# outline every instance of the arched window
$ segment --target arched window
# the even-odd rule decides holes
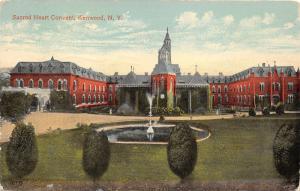
[[[75,79],[73,82],[73,90],[76,91],[77,89],[77,83]]]
[[[38,81],[38,88],[43,88],[43,81],[44,80],[40,79]]]
[[[73,105],[76,105],[76,96],[77,95],[73,94],[73,100],[72,101]]]
[[[212,89],[212,93],[215,93],[215,86],[213,86]]]
[[[105,98],[103,94],[102,96],[102,102],[106,101],[105,100]]]
[[[101,97],[102,96],[98,95],[98,100],[99,104],[101,101]]]
[[[52,79],[49,79],[48,82],[48,87],[49,89],[53,89],[54,88],[54,84]]]
[[[84,105],[85,101],[85,95],[83,93],[82,98],[82,102]]]
[[[62,80],[58,80],[57,90],[58,88],[58,90],[62,90]]]
[[[21,88],[25,87],[24,86],[24,80],[22,79],[20,79],[19,83]]]
[[[28,86],[29,88],[33,88],[34,87],[34,83],[33,79],[30,79],[29,82]]]
[[[91,103],[91,96],[89,94],[88,99],[88,103]]]
[[[83,91],[85,91],[85,84],[84,82],[82,87]]]
[[[18,79],[16,79],[15,82],[15,87],[20,87],[20,84]]]
[[[98,91],[97,90],[97,88],[95,84],[94,86],[94,92]]]
[[[65,78],[63,81],[63,89],[66,90],[68,89],[67,80]]]
[[[94,103],[96,103],[97,102],[96,97],[96,95],[94,95]]]

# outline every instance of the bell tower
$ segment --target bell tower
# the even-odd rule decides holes
[[[158,63],[156,64],[151,77],[152,90],[152,94],[155,95],[156,99],[156,105],[160,107],[174,107],[174,100],[176,85],[176,75],[173,69],[171,59],[171,40],[168,31],[168,27],[167,29],[167,33],[166,33],[162,47],[159,49],[158,54]]]

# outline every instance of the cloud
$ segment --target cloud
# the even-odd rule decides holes
[[[261,16],[253,16],[249,18],[245,18],[240,21],[240,25],[243,27],[255,27],[259,25],[268,25],[272,24],[275,18],[275,14],[273,13],[265,13],[263,17]]]
[[[214,14],[213,11],[208,11],[206,12],[205,12],[200,21],[201,24],[205,25],[211,22],[213,18]]]
[[[232,24],[234,21],[234,17],[232,15],[228,15],[222,18],[224,25],[228,26]]]
[[[180,28],[184,28],[191,29],[193,28],[206,26],[208,24],[212,22],[214,15],[213,11],[210,11],[204,12],[201,18],[199,18],[197,13],[196,12],[188,11],[186,12],[184,12],[181,14],[175,19],[177,23],[177,27]]]
[[[264,16],[263,20],[262,18],[262,23],[266,25],[268,25],[272,24],[275,18],[275,14],[273,13],[265,13]]]
[[[193,28],[197,26],[199,22],[199,18],[198,20],[197,13],[195,12],[184,12],[177,18],[176,19],[177,25],[181,28],[187,27],[188,28]]]
[[[294,27],[296,25],[294,23],[290,22],[284,24],[284,29],[290,29]]]

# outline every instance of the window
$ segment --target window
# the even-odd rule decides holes
[[[20,79],[19,84],[22,89],[24,86],[24,80],[22,79]]]
[[[91,96],[89,94],[88,99],[88,103],[91,103]]]
[[[43,88],[43,81],[44,80],[40,79],[38,81],[38,88]]]
[[[92,91],[92,87],[90,83],[89,88],[89,92],[91,92]]]
[[[109,85],[109,92],[112,92],[112,85]]]
[[[73,82],[73,90],[76,91],[77,89],[77,83],[75,79]]]
[[[246,92],[246,85],[244,85],[244,90],[242,91]]]
[[[85,103],[85,95],[82,95],[82,103]]]
[[[289,94],[288,97],[287,103],[289,104],[294,103],[294,95],[293,94]]]
[[[72,99],[73,105],[76,105],[76,96],[77,95],[73,94],[73,101]]]
[[[49,79],[48,82],[48,87],[49,89],[53,89],[54,87],[54,85],[52,84],[54,84],[52,79]]]
[[[227,93],[228,91],[228,89],[227,84],[224,88],[224,92]]]
[[[112,95],[110,93],[109,98],[109,102],[112,102]]]
[[[218,97],[218,103],[221,104],[222,104],[222,96],[220,94]]]
[[[212,89],[212,93],[215,93],[215,86],[213,86]]]
[[[259,95],[259,101],[263,101],[264,99],[264,95]]]
[[[265,84],[263,83],[264,82],[260,83],[260,92],[263,92],[265,88]]]
[[[225,102],[228,103],[229,101],[228,97],[229,96],[225,95]]]
[[[105,86],[103,86],[102,90],[103,88],[103,92],[105,92]]]
[[[243,91],[242,86],[241,84],[240,86],[240,92],[242,92]]]
[[[218,86],[218,93],[221,93],[221,86]]]
[[[213,94],[212,99],[212,103],[214,103],[215,98]]]
[[[67,80],[65,78],[63,81],[63,89],[66,90],[68,89]]]
[[[98,100],[99,104],[101,101],[101,97],[102,96],[98,95]]]
[[[98,89],[100,93],[101,91],[101,86],[99,84]]]
[[[96,95],[94,95],[94,103],[96,103],[97,102],[96,97]]]
[[[273,83],[272,86],[273,91],[280,91],[280,83],[276,82],[277,83]]]
[[[237,103],[241,102],[240,101],[239,96],[237,96]]]
[[[29,81],[29,85],[28,86],[29,88],[33,88],[34,86],[34,82],[31,78]]]
[[[247,102],[247,98],[245,94],[244,96],[244,104],[248,103]]]
[[[62,81],[60,80],[58,80],[57,90],[58,88],[58,90],[62,90]]]
[[[82,87],[83,91],[85,91],[85,84],[84,82]]]
[[[288,91],[293,91],[293,82],[288,82]]]
[[[94,92],[98,91],[97,90],[97,88],[95,84],[94,86]]]

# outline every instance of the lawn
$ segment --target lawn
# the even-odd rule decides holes
[[[238,119],[232,119],[199,121],[193,122],[193,125],[198,127],[207,128],[211,131],[211,137],[203,142],[198,143],[198,160],[194,172],[188,179],[196,182],[205,181],[209,182],[220,181],[250,180],[271,180],[280,178],[273,167],[272,148],[272,144],[275,133],[280,126],[285,123],[295,123],[297,120],[269,118],[267,119],[261,118],[242,118]],[[73,130],[55,131],[49,134],[38,136],[39,161],[35,171],[30,175],[26,177],[26,180],[53,181],[62,181],[67,180],[80,181],[89,180],[82,169],[81,162],[82,153],[81,148],[82,134],[84,130],[78,129]],[[180,180],[169,171],[166,154],[166,145],[135,145],[111,144],[111,159],[109,168],[101,180],[105,182],[134,182],[147,181],[176,182]],[[9,173],[6,166],[4,157],[5,147],[1,152],[0,166],[2,182],[9,179]]]

